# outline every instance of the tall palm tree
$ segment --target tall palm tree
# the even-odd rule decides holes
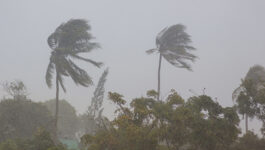
[[[248,130],[248,118],[253,118],[254,116],[257,112],[257,104],[259,96],[259,92],[265,88],[265,68],[262,66],[258,65],[254,65],[254,66],[250,68],[245,77],[242,81],[241,85],[237,88],[236,88],[232,94],[232,98],[236,103],[237,109],[240,115],[241,114],[242,114],[245,120],[245,131],[247,134]]]
[[[160,98],[160,78],[161,66],[162,58],[166,59],[169,63],[176,67],[180,68],[184,68],[190,70],[191,72],[191,67],[189,63],[186,61],[190,61],[194,62],[197,57],[189,52],[196,49],[190,45],[191,41],[190,36],[185,31],[186,27],[185,26],[180,24],[176,24],[169,27],[164,28],[157,36],[156,39],[156,48],[145,51],[149,54],[156,52],[160,53],[159,54],[158,78],[158,85],[157,90],[158,94],[157,99],[158,101]]]
[[[74,63],[72,59],[81,60],[88,62],[97,67],[99,67],[103,64],[80,56],[79,53],[85,53],[89,52],[94,49],[99,47],[98,43],[91,42],[92,36],[88,31],[90,30],[90,26],[88,25],[87,21],[80,19],[72,19],[67,22],[62,24],[49,36],[47,40],[48,44],[51,49],[50,61],[49,62],[46,73],[46,82],[49,88],[53,87],[52,86],[52,81],[53,75],[55,72],[56,90],[56,104],[55,117],[54,128],[55,136],[57,136],[58,108],[59,109],[58,103],[59,99],[59,87],[60,85],[64,92],[67,92],[63,81],[63,77],[71,77],[75,84],[87,87],[93,83],[90,76],[87,73],[87,72]]]

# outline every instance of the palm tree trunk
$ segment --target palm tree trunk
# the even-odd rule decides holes
[[[58,121],[58,117],[59,103],[59,84],[58,73],[56,73],[56,104],[55,113],[55,117],[54,130],[55,138],[57,138],[57,134],[58,126],[57,127]]]
[[[162,56],[160,53],[159,60],[158,75],[158,82],[157,93],[158,91],[157,99],[159,102],[160,98],[160,78],[161,66]]]
[[[248,114],[245,114],[245,125],[246,135],[248,132]]]

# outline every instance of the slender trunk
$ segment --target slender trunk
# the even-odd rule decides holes
[[[247,134],[248,132],[248,114],[245,114],[245,128]]]
[[[159,102],[160,98],[160,78],[161,66],[162,56],[160,53],[159,60],[158,75],[158,81],[157,94],[158,92],[157,99]]]
[[[58,121],[58,117],[59,103],[59,86],[58,73],[56,73],[56,102],[55,115],[54,130],[55,138],[57,138],[57,134],[58,126],[57,127]]]

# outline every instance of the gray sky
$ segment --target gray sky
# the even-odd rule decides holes
[[[218,98],[218,102],[224,106],[232,106],[231,94],[240,83],[240,79],[244,77],[249,68],[255,64],[265,65],[265,22],[264,18],[265,10],[265,0],[259,0],[134,0],[67,0],[47,0],[43,1],[37,0],[0,0],[0,41],[1,46],[0,65],[1,70],[0,81],[20,79],[27,85],[31,98],[35,101],[43,101],[55,97],[55,89],[48,89],[45,82],[45,74],[49,59],[50,51],[46,41],[47,37],[62,23],[72,18],[88,19],[92,27],[92,34],[96,37],[96,41],[102,45],[102,49],[94,51],[86,56],[104,62],[105,66],[100,70],[88,64],[80,63],[93,78],[96,84],[104,68],[109,67],[110,71],[105,91],[114,91],[125,95],[128,99],[140,96],[144,96],[146,91],[150,89],[156,89],[157,79],[158,55],[146,55],[145,50],[155,47],[155,37],[164,27],[174,24],[181,23],[187,26],[187,32],[192,36],[193,44],[197,49],[196,53],[200,58],[193,66],[193,72],[173,67],[163,59],[162,66],[162,96],[167,94],[170,89],[174,88],[185,98],[194,95],[187,90],[191,89],[200,94],[205,86],[207,95]],[[75,86],[71,79],[66,79],[66,87],[69,91],[65,94],[61,94],[61,98],[67,99],[80,113],[84,112],[90,101],[94,87],[85,88]],[[105,113],[109,117],[113,109],[109,102],[105,102],[106,109]],[[0,91],[0,96],[4,96],[4,92]]]

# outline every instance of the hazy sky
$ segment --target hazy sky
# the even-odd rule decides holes
[[[93,78],[95,85],[105,67],[109,67],[110,72],[106,86],[106,91],[113,91],[121,93],[129,99],[140,96],[144,96],[146,91],[150,89],[156,89],[157,79],[158,55],[147,55],[144,51],[155,47],[155,37],[164,27],[174,24],[181,23],[187,26],[187,32],[192,36],[193,46],[197,48],[196,55],[200,56],[193,66],[193,72],[173,67],[163,59],[162,66],[162,96],[166,95],[170,89],[174,88],[185,98],[194,95],[188,90],[191,89],[200,95],[204,87],[206,94],[218,99],[218,102],[224,106],[232,106],[231,94],[240,83],[240,79],[244,77],[249,68],[255,64],[265,65],[265,0],[259,0],[134,0],[47,0],[43,1],[37,0],[0,0],[0,52],[0,67],[1,71],[0,81],[20,79],[27,85],[31,98],[35,101],[43,101],[55,97],[55,89],[48,89],[45,82],[45,74],[49,59],[50,51],[46,41],[48,36],[62,23],[71,19],[80,18],[88,20],[92,27],[92,34],[96,37],[96,41],[102,45],[102,49],[94,51],[86,56],[98,61],[102,61],[106,64],[101,70],[85,63],[80,64]],[[85,88],[76,86],[70,79],[66,79],[67,94],[61,93],[61,97],[66,99],[81,113],[85,111],[90,102],[94,87]],[[106,108],[105,114],[109,116],[114,108],[107,100],[105,104]],[[4,92],[0,90],[0,97],[4,96]]]

